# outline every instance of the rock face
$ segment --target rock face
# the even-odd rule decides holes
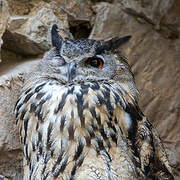
[[[4,32],[6,28],[7,23],[10,16],[9,15],[8,5],[6,1],[4,0],[0,0],[0,18],[1,16],[0,21],[0,63],[1,61],[1,47],[3,43],[2,37]]]
[[[180,4],[179,0],[169,0],[165,1],[161,0],[119,0],[109,1],[81,0],[75,1],[71,0],[65,1],[39,1],[35,0],[29,1],[0,0],[0,47],[2,46],[1,54],[0,73],[0,172],[0,179],[22,179],[22,148],[19,141],[18,132],[13,114],[13,107],[23,82],[23,75],[34,68],[37,62],[36,59],[42,56],[43,53],[50,48],[50,35],[49,31],[52,24],[56,23],[61,30],[68,36],[92,38],[97,39],[104,39],[131,34],[132,38],[130,42],[122,48],[121,52],[128,57],[133,72],[135,76],[137,86],[140,92],[140,105],[144,113],[157,129],[167,149],[171,165],[174,167],[174,174],[177,180],[180,178],[180,103],[179,99],[180,93],[178,89],[180,85]]]

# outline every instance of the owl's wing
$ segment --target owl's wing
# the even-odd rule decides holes
[[[156,164],[157,162],[157,167],[159,167],[160,171],[157,171],[157,176],[161,176],[163,179],[163,177],[165,173],[163,173],[161,169],[163,169],[166,173],[173,174],[171,166],[169,164],[168,158],[162,141],[155,128],[152,128],[153,140],[154,138],[155,153],[154,157]],[[170,178],[173,179],[173,177]]]
[[[172,175],[172,170],[169,164],[167,155],[165,151],[165,149],[161,140],[155,129],[151,124],[146,117],[143,117],[142,121],[138,122],[137,141],[137,146],[139,150],[140,159],[141,165],[141,169],[145,174],[147,176],[150,178],[158,177],[160,179],[174,179]]]
[[[163,146],[163,144],[155,129],[153,127],[149,121],[144,115],[141,111],[138,105],[136,98],[132,98],[134,97],[127,91],[125,91],[125,106],[124,110],[127,114],[128,112],[129,118],[127,115],[125,118],[125,122],[126,122],[130,121],[127,119],[131,118],[131,124],[130,128],[126,128],[125,133],[127,129],[126,137],[128,142],[129,147],[134,155],[139,161],[141,172],[140,170],[139,174],[143,173],[142,176],[145,175],[146,177],[153,178],[160,177],[162,178],[173,179],[172,172],[171,168],[168,161],[167,155]],[[116,116],[120,116],[122,115],[118,115]],[[120,126],[123,127],[123,125]],[[125,85],[124,88],[125,90]]]

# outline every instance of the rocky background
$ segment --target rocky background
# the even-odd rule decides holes
[[[15,123],[15,119],[13,115],[13,107],[23,82],[23,75],[34,68],[37,62],[47,50],[51,47],[50,38],[50,27],[56,22],[63,36],[72,36],[76,39],[81,38],[108,39],[117,36],[132,35],[132,39],[125,46],[122,50],[123,54],[128,57],[131,66],[136,79],[137,86],[140,92],[140,105],[144,113],[157,129],[160,135],[163,140],[168,153],[171,165],[174,167],[174,174],[177,180],[180,178],[180,93],[179,89],[180,85],[180,0],[85,0],[56,0],[52,1],[48,0],[0,0],[0,68],[0,179],[14,179],[22,180],[22,148],[19,142],[18,132]]]

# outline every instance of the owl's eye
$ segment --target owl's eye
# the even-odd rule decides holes
[[[104,63],[102,59],[99,57],[90,57],[92,58],[88,58],[86,61],[86,64],[90,65],[97,68],[102,68]]]

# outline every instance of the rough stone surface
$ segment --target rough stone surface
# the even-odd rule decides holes
[[[7,0],[0,0],[0,63],[1,61],[1,47],[3,43],[2,37],[4,32],[6,28],[7,23],[9,18],[9,12],[8,5],[6,1]]]
[[[40,4],[43,5],[41,9],[37,10],[34,8],[36,10],[27,16],[12,16],[10,19],[9,26],[4,34],[3,39],[5,43],[4,42],[3,48],[10,50],[23,55],[36,55],[41,54],[47,50],[51,47],[50,28],[51,28],[53,24],[57,24],[59,28],[65,27],[62,21],[56,17],[53,11],[53,10],[49,4]]]
[[[92,26],[94,23],[95,14],[94,13],[91,7],[94,4],[89,0],[78,0],[74,1],[70,0],[55,0],[57,4],[57,7],[63,10],[67,13],[68,17],[69,30],[73,35],[75,39],[78,39],[84,37],[88,37],[90,33]]]
[[[23,179],[19,177],[23,176],[22,175],[22,160],[21,160],[23,156],[20,143],[19,142],[18,133],[16,129],[15,118],[14,120],[13,112],[13,108],[16,98],[17,93],[15,92],[21,87],[22,83],[21,78],[19,77],[14,77],[13,79],[5,80],[6,81],[1,81],[0,86],[0,98],[1,96],[0,105],[0,135],[0,175],[7,177],[5,178]]]
[[[59,7],[60,8],[61,8],[69,14],[69,15],[78,20],[90,21],[92,17],[93,13],[93,11],[91,9],[91,2],[87,0],[78,0],[74,1],[70,0],[55,0],[57,3]]]
[[[102,39],[108,39],[117,36],[132,35],[131,41],[122,47],[121,52],[128,57],[133,72],[135,76],[137,86],[140,92],[140,105],[144,113],[157,129],[167,149],[171,165],[174,167],[174,174],[177,180],[180,178],[180,100],[179,102],[180,93],[179,89],[180,85],[180,6],[179,0],[169,0],[165,1],[161,0],[118,0],[102,2],[94,0],[80,0],[76,1],[72,0],[41,1],[37,0],[28,1],[0,0],[0,31],[0,44],[2,44],[1,36],[3,40],[2,53],[2,61],[0,64],[0,149],[0,179],[22,179],[22,153],[18,135],[13,114],[13,108],[23,81],[24,74],[36,67],[37,61],[32,61],[40,57],[40,55],[50,47],[50,37],[49,31],[52,24],[55,23],[67,32],[70,28],[71,33],[75,36],[77,32],[83,37],[87,37],[85,26],[89,26],[91,31],[89,38]],[[86,23],[86,25],[81,27],[82,23]]]
[[[151,1],[145,0],[139,1],[141,0],[130,1],[132,0],[118,0],[116,1],[121,3],[124,10],[129,13],[135,16],[138,16],[145,19],[146,20],[150,23],[154,24],[158,30],[160,27],[160,23],[163,17],[166,15],[168,11],[172,6],[174,2],[174,0],[167,0],[165,1],[161,0],[157,0]]]
[[[135,17],[139,22],[145,21],[154,26],[153,27],[153,28],[159,31],[166,37],[175,38],[179,36],[179,17],[180,13],[179,8],[179,1],[177,0],[165,0],[167,1],[159,0],[150,1],[146,0],[137,0],[133,1],[129,0],[116,0],[117,3],[121,4],[121,8],[127,13]]]
[[[180,33],[180,1],[178,0],[174,0],[174,2],[170,9],[168,10],[167,15],[166,13],[162,19],[161,24],[162,24],[162,28],[169,30],[169,31],[168,35],[170,36],[174,34],[174,35],[178,36]]]

